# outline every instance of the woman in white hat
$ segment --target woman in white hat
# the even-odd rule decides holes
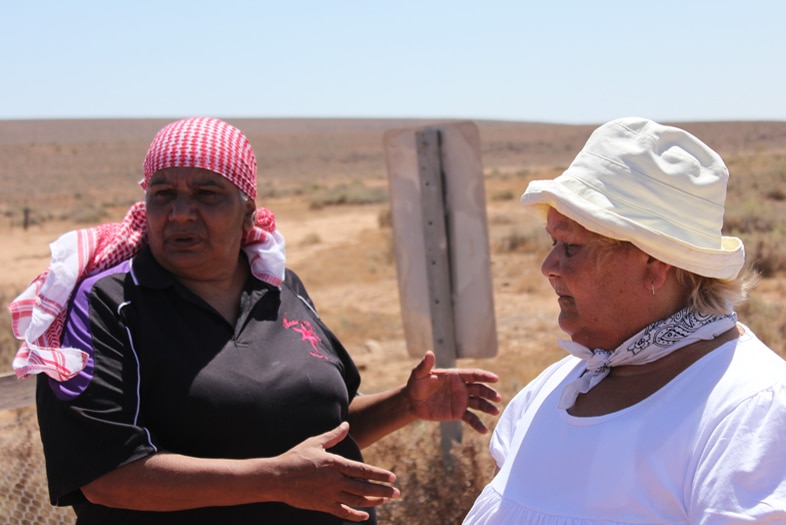
[[[719,155],[686,131],[638,118],[623,118],[598,127],[566,172],[552,181],[533,181],[521,198],[522,206],[542,219],[554,246],[542,263],[542,272],[558,295],[560,327],[572,340],[559,342],[571,354],[548,368],[511,400],[495,429],[490,448],[499,469],[466,517],[465,524],[646,524],[786,523],[786,363],[737,320],[733,305],[744,299],[756,276],[744,267],[743,242],[721,234],[728,171]]]

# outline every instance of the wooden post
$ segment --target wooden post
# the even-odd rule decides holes
[[[421,185],[421,209],[424,232],[426,265],[433,345],[437,367],[444,368],[456,367],[456,350],[453,302],[451,287],[451,271],[446,214],[446,207],[439,130],[430,128],[415,132],[419,176]],[[453,443],[461,442],[461,421],[441,422],[441,444],[444,464],[452,468],[452,457],[450,453]]]

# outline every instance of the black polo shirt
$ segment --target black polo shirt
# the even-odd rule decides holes
[[[52,504],[74,506],[80,524],[119,523],[343,523],[333,516],[296,509],[277,502],[161,513],[112,509],[87,502],[79,487],[114,469],[160,450],[204,458],[244,458],[277,456],[309,437],[330,430],[347,418],[348,406],[359,385],[359,373],[343,346],[319,319],[299,278],[289,270],[280,290],[250,276],[241,295],[241,312],[234,326],[200,298],[181,285],[145,249],[133,259],[82,282],[71,303],[62,345],[77,347],[90,353],[87,369],[63,384],[39,375],[37,405]],[[349,437],[332,451],[356,460],[363,460],[356,443]]]

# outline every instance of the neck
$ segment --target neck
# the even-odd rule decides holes
[[[233,271],[226,278],[201,280],[195,279],[178,279],[183,285],[210,305],[217,311],[232,325],[236,322],[239,312],[239,300],[250,271],[248,264],[244,258],[240,257]]]
[[[589,392],[578,395],[575,404],[567,410],[572,416],[583,417],[599,416],[624,409],[642,401],[659,390],[697,361],[725,343],[739,337],[742,333],[739,327],[735,326],[713,339],[696,342],[655,361],[641,365],[618,366],[611,368],[608,376]]]
[[[642,307],[635,317],[630,317],[625,324],[626,330],[617,332],[604,340],[596,339],[588,342],[576,341],[591,349],[598,348],[613,351],[632,337],[651,324],[667,319],[688,306],[688,301],[663,295],[662,297],[643,297],[642,300],[647,302]]]
[[[712,339],[698,341],[687,346],[662,358],[643,365],[626,365],[614,367],[610,370],[609,377],[623,377],[646,376],[664,371],[670,376],[676,371],[673,375],[683,370],[702,357],[725,343],[739,337],[742,332],[737,325]]]

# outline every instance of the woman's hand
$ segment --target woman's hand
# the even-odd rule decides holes
[[[400,496],[399,490],[389,484],[395,481],[395,475],[389,471],[345,458],[326,451],[346,439],[350,425],[345,422],[331,430],[306,440],[277,457],[238,459],[197,458],[164,452],[158,452],[113,470],[82,487],[82,491],[89,501],[112,507],[151,511],[171,511],[212,506],[226,506],[275,501],[299,508],[329,513],[349,521],[363,521],[369,517],[367,512],[353,507],[373,507]]]
[[[276,458],[277,468],[282,492],[276,499],[295,507],[329,513],[346,520],[361,521],[369,518],[368,513],[352,507],[371,507],[380,505],[400,495],[398,489],[389,485],[395,481],[395,475],[389,471],[329,453],[327,450],[344,440],[349,432],[349,424],[344,422],[334,429],[308,439]]]
[[[430,421],[463,420],[479,433],[485,433],[489,430],[471,409],[494,415],[498,415],[499,409],[491,402],[498,402],[502,399],[498,392],[484,383],[495,383],[499,378],[493,373],[480,369],[463,369],[459,368],[441,369],[434,369],[436,358],[433,352],[428,351],[418,365],[413,369],[406,386],[405,392],[411,404],[411,410],[416,417]]]

